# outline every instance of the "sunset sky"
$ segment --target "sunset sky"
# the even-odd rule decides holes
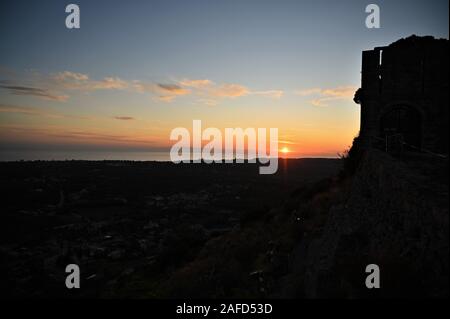
[[[200,119],[205,127],[278,128],[280,149],[287,148],[291,157],[332,157],[348,148],[359,129],[359,107],[351,100],[360,83],[361,51],[388,44],[400,38],[414,34],[448,38],[448,0],[438,1],[320,1],[209,0],[161,1],[75,1],[1,1],[0,8],[0,146],[2,151],[74,151],[167,152],[172,144],[168,137],[172,129],[178,127],[191,128],[193,119]],[[81,28],[69,30],[65,26],[65,6],[71,2],[79,5],[81,10]],[[365,28],[365,6],[375,2],[381,7],[381,29]]]

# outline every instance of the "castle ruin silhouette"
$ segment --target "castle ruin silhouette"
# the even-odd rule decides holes
[[[448,154],[448,120],[449,116],[448,75],[449,70],[448,65],[449,41],[444,39],[436,39],[430,36],[420,37],[414,35],[407,38],[399,40],[385,47],[377,47],[372,50],[363,51],[362,56],[361,88],[355,93],[355,102],[361,105],[360,134],[360,141],[366,146],[378,143],[387,145],[387,141],[392,137],[400,138],[400,144],[412,150],[420,150],[440,154]]]

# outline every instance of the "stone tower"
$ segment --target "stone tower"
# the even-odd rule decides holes
[[[380,143],[391,136],[400,136],[403,145],[411,149],[428,151],[443,154],[448,154],[448,141],[449,97],[448,92],[449,80],[449,68],[448,59],[449,49],[448,40],[429,37],[419,37],[413,36],[397,41],[386,47],[377,47],[373,50],[363,51],[362,60],[361,88],[355,93],[355,102],[361,104],[361,115],[360,134],[362,145],[372,145]]]

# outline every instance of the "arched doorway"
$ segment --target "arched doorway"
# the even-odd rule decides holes
[[[421,148],[422,140],[422,121],[421,114],[415,109],[411,107],[403,105],[398,105],[389,109],[382,117],[380,123],[380,132],[383,137],[399,136],[406,144],[417,148]]]

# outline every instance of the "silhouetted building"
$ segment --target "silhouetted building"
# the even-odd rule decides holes
[[[448,93],[449,77],[448,59],[449,49],[448,40],[429,37],[419,37],[413,36],[397,41],[386,47],[377,47],[372,50],[362,52],[362,64],[361,87],[355,94],[355,102],[361,104],[361,122],[360,131],[361,141],[366,145],[377,140],[381,142],[388,140],[392,137],[397,137],[405,147],[422,149],[437,153],[448,154],[448,141],[449,97]]]

